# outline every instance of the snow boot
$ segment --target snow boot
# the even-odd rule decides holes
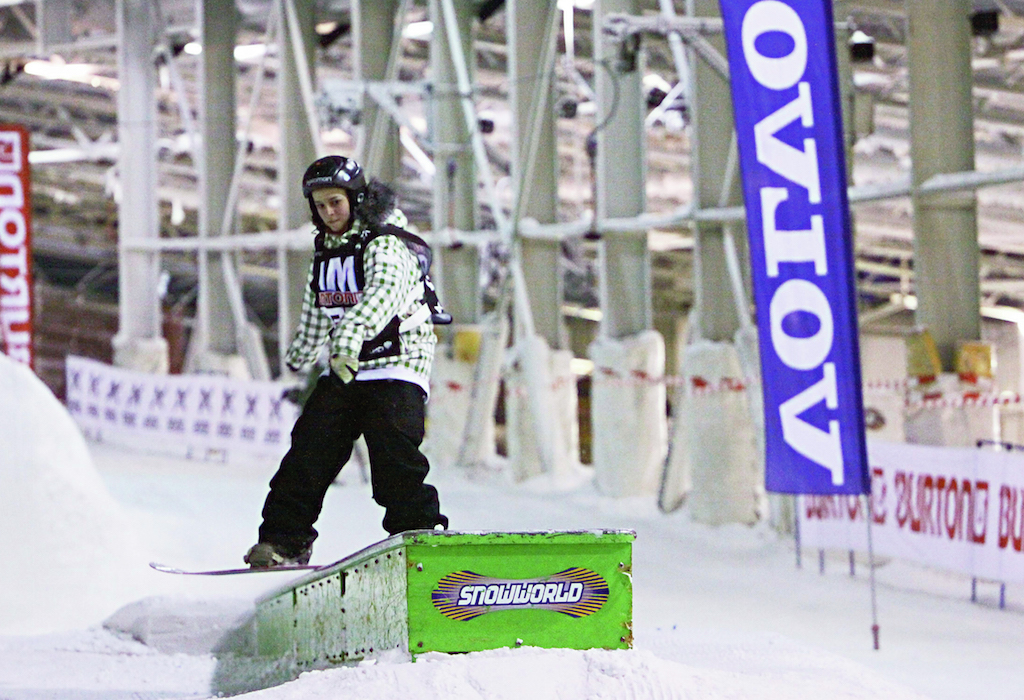
[[[267,542],[260,542],[249,549],[243,560],[253,568],[269,568],[281,566],[307,565],[310,558],[311,547],[306,547],[297,551],[288,551],[282,546]]]

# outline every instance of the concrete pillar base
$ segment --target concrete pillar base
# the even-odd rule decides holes
[[[863,387],[863,400],[868,433],[868,437],[889,442],[900,443],[906,442],[906,429],[905,422],[907,417],[906,398],[903,392],[893,390],[888,388],[876,389],[869,387]]]
[[[554,486],[571,484],[579,461],[578,399],[575,378],[570,367],[572,352],[565,350],[551,350],[541,336],[533,336],[517,343],[513,350],[516,358],[506,376],[506,424],[508,451],[514,480],[521,481],[545,474],[550,475]]]
[[[645,331],[632,337],[618,339],[601,337],[589,346],[588,352],[595,365],[591,397],[592,407],[593,461],[598,488],[606,495],[620,497],[656,494],[667,451],[666,387],[663,381],[665,362],[664,339],[655,331]]]
[[[468,326],[455,332],[455,357],[465,354],[476,358],[472,390],[457,458],[458,465],[471,471],[488,470],[497,458],[497,446],[495,416],[509,331],[509,323],[506,314],[490,313],[484,316],[481,324]],[[467,339],[474,342],[461,343],[467,350],[459,351],[460,339]]]
[[[906,409],[904,428],[907,443],[940,446],[975,448],[978,440],[1001,441],[1000,406],[969,405],[956,405],[973,394],[986,394],[995,391],[990,380],[984,384],[962,382],[956,373],[945,373],[938,376],[934,382],[916,387],[908,393],[912,406]],[[939,405],[925,407],[912,405],[925,399],[940,401]]]
[[[430,461],[432,470],[446,469],[456,466],[465,430],[465,426],[471,403],[475,366],[474,358],[460,357],[452,351],[452,346],[439,344],[436,349],[431,378],[431,392],[427,407],[427,423],[426,436],[422,450]],[[490,431],[493,437],[493,423]]]
[[[242,332],[242,353],[246,360],[248,371],[252,378],[258,381],[272,381],[270,367],[260,331],[254,324],[246,322]]]
[[[221,375],[240,380],[253,380],[248,363],[243,355],[233,354],[225,354],[208,351],[204,351],[191,357],[187,367],[188,373],[210,374]]]
[[[767,501],[764,487],[763,462],[749,397],[759,387],[747,387],[736,345],[729,342],[700,341],[689,345],[683,353],[683,387],[675,418],[672,454],[666,469],[665,487],[687,488],[689,493],[662,494],[662,501],[681,500],[684,494],[692,517],[695,521],[712,525],[731,523],[753,524],[767,513]]]
[[[796,530],[795,524],[796,510],[796,498],[793,494],[779,493],[769,493],[767,498],[769,507],[769,523],[774,531],[784,535],[793,535]]]
[[[169,353],[167,341],[163,338],[125,338],[119,335],[112,338],[113,352],[113,364],[118,367],[154,374],[167,374],[169,370]]]

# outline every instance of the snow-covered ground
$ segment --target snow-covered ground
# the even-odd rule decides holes
[[[662,515],[651,498],[617,500],[601,496],[585,476],[575,488],[557,492],[540,482],[513,485],[500,473],[472,478],[450,471],[431,475],[455,530],[506,530],[628,528],[636,530],[634,561],[634,651],[515,649],[460,655],[427,654],[414,663],[380,662],[307,674],[292,683],[251,694],[255,699],[302,700],[309,698],[407,699],[685,699],[760,698],[1010,699],[1024,697],[1024,589],[1010,586],[1005,609],[998,609],[998,586],[979,583],[980,603],[970,603],[970,579],[892,560],[877,569],[881,649],[872,649],[870,600],[866,567],[851,578],[845,555],[831,555],[824,575],[819,574],[816,552],[804,552],[804,568],[796,568],[793,542],[764,526],[711,528],[691,523],[685,511]],[[7,559],[0,572],[0,698],[81,700],[209,697],[216,661],[209,650],[261,593],[287,580],[285,573],[219,578],[171,576],[149,570],[152,559],[190,568],[236,566],[255,539],[260,510],[275,463],[238,466],[184,461],[85,443],[60,406],[35,378],[0,355],[0,525]],[[350,467],[327,497],[313,560],[329,563],[382,538],[381,514],[358,470]]]

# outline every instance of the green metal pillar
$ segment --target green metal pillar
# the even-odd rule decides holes
[[[907,45],[909,69],[912,180],[915,187],[937,174],[974,170],[974,149],[970,13],[973,5],[967,0],[911,0],[905,3],[909,29]],[[952,372],[957,341],[980,339],[979,255],[976,198],[972,190],[913,197],[914,266],[918,324],[928,329],[934,337],[944,370]]]
[[[665,364],[663,339],[654,329],[648,232],[605,231],[600,243],[600,304],[602,315],[599,337],[587,348],[595,364],[591,416],[596,483],[604,494],[622,497],[654,493],[667,448],[664,383],[637,381],[641,377],[663,377]],[[596,212],[599,219],[636,217],[646,209],[645,174],[646,170],[644,121],[646,102],[642,87],[643,59],[638,42],[627,41],[621,45],[602,34],[603,19],[610,13],[639,14],[640,3],[635,0],[596,0],[594,7],[594,53],[597,97]]]
[[[202,142],[195,147],[199,153],[200,187],[199,236],[207,238],[220,236],[232,176],[236,147],[236,71],[234,51],[238,21],[238,15],[233,0],[215,0],[196,3],[202,52],[199,57],[199,119],[198,130]],[[203,353],[210,352],[228,355],[240,353],[220,257],[233,253],[200,251],[198,307],[196,336],[201,346],[196,352]]]
[[[314,2],[310,0],[284,0],[284,2],[294,2],[300,33],[303,38],[308,65],[300,65],[290,38],[288,15],[282,2],[278,36],[281,66],[278,75],[278,125],[280,133],[280,146],[278,160],[278,182],[280,202],[279,228],[285,231],[294,229],[308,223],[310,219],[309,205],[301,194],[301,178],[306,168],[318,156],[306,113],[298,71],[305,71],[312,77],[314,73],[314,58],[317,45],[314,24]],[[279,354],[282,370],[284,355],[297,327],[312,249],[312,235],[308,251],[285,251],[279,258],[282,271],[279,293]]]
[[[512,182],[522,183],[519,216],[532,218],[542,224],[555,223],[557,219],[557,150],[553,98],[553,82],[544,77],[554,71],[554,51],[537,44],[546,36],[553,43],[556,38],[550,27],[557,27],[558,11],[556,5],[545,0],[511,0],[506,7],[507,40],[509,48],[510,103],[513,111],[513,147]],[[568,340],[561,312],[563,286],[560,268],[560,241],[520,239],[519,251],[536,334],[544,338],[550,349],[567,348]]]
[[[833,15],[835,23],[835,38],[838,76],[845,150],[848,178],[848,182],[852,184],[853,160],[853,150],[857,137],[854,121],[854,107],[855,93],[853,81],[853,69],[850,50],[850,41],[853,29],[852,19],[849,15],[851,2],[847,0],[833,0]]]
[[[605,64],[596,74],[599,125],[596,162],[597,194],[596,208],[598,219],[637,216],[646,209],[645,175],[646,170],[644,116],[646,102],[642,86],[642,51],[632,56],[632,66],[619,61],[619,45],[601,34],[602,17],[612,13],[640,14],[639,3],[634,0],[597,0],[594,5],[594,30],[595,62]],[[611,338],[625,338],[653,328],[650,263],[646,232],[612,232],[601,240],[601,334]]]
[[[155,94],[156,76],[153,54],[158,30],[155,13],[149,3],[142,0],[120,0],[117,4],[118,52],[118,77],[122,86],[117,95],[119,156],[118,163],[122,194],[119,204],[118,233],[120,242],[157,238],[159,233],[156,156],[155,151],[157,115]],[[119,254],[119,328],[114,340],[114,363],[119,366],[166,373],[168,362],[166,342],[162,338],[160,301],[158,297],[159,255],[151,252],[121,250]]]
[[[397,74],[389,74],[389,59],[392,55],[395,24],[403,19],[395,16],[402,4],[401,0],[356,0],[352,3],[353,35],[353,65],[356,79],[370,81],[396,80]],[[364,100],[363,113],[357,136],[358,150],[368,174],[387,183],[394,183],[400,174],[401,152],[398,127],[387,113],[368,95]],[[382,143],[373,143],[378,138]]]
[[[742,204],[741,191],[731,183],[724,183],[729,160],[729,152],[734,130],[729,82],[705,61],[692,54],[692,88],[690,100],[693,118],[691,131],[694,197],[700,209]],[[721,222],[704,221],[695,223],[694,284],[695,288],[694,319],[696,336],[707,340],[731,342],[740,325],[730,281],[726,252],[724,227]],[[718,0],[690,0],[689,15],[701,17],[720,17]],[[705,37],[719,52],[725,55],[724,36],[718,35]],[[744,250],[744,236],[733,235],[739,249]]]
[[[476,229],[476,172],[470,138],[458,92],[456,73],[453,63],[440,0],[430,0],[429,9],[434,28],[430,49],[430,64],[433,81],[433,95],[431,115],[434,150],[433,230],[438,232],[448,229],[471,231]],[[440,297],[456,324],[477,323],[481,312],[479,289],[479,252],[475,245],[443,246],[438,252],[436,264]],[[472,26],[475,4],[469,0],[453,0],[463,52],[469,63],[467,67],[472,75],[475,53],[472,46]]]

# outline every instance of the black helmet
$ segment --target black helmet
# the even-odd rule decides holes
[[[363,169],[355,160],[335,155],[331,155],[317,159],[307,169],[302,180],[302,186],[303,196],[309,199],[315,190],[331,187],[335,187],[357,192],[364,190],[366,183]]]

